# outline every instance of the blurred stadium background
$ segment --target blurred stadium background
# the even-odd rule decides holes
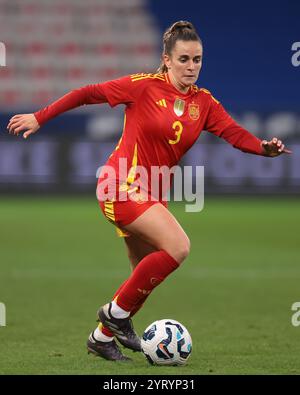
[[[276,136],[284,140],[294,153],[291,157],[284,156],[274,161],[242,154],[205,132],[184,159],[183,164],[205,165],[206,193],[270,193],[291,194],[299,192],[300,149],[298,145],[300,133],[299,90],[300,68],[292,65],[292,43],[300,40],[298,22],[300,7],[298,1],[246,2],[242,10],[239,2],[231,1],[217,6],[208,2],[191,2],[189,10],[182,5],[175,6],[171,1],[122,0],[86,0],[42,1],[0,0],[0,41],[6,45],[6,67],[0,67],[0,121],[3,129],[0,138],[0,192],[89,192],[94,189],[96,169],[105,161],[121,134],[123,118],[121,107],[111,110],[108,105],[86,106],[63,115],[45,125],[39,135],[27,142],[5,135],[5,125],[12,114],[37,110],[71,90],[84,85],[103,81],[131,73],[155,71],[158,66],[161,50],[161,36],[164,29],[177,19],[189,19],[195,24],[204,43],[204,65],[197,84],[210,90],[239,122],[259,137],[268,138]]]
[[[299,21],[300,5],[299,1],[228,1],[224,2],[124,0],[0,0],[0,41],[6,46],[6,67],[0,67],[0,299],[7,306],[7,328],[0,328],[0,373],[175,373],[169,369],[154,371],[137,355],[132,366],[113,367],[86,359],[84,345],[88,331],[96,324],[92,318],[97,308],[128,274],[124,252],[117,242],[112,228],[101,216],[95,199],[96,169],[106,161],[121,134],[123,118],[122,107],[111,109],[106,105],[79,108],[52,120],[28,141],[8,135],[5,128],[10,117],[17,113],[34,112],[72,89],[131,73],[155,71],[160,61],[162,32],[174,21],[187,18],[195,25],[204,43],[204,62],[198,85],[207,88],[242,125],[261,138],[281,137],[294,154],[273,159],[263,158],[241,153],[214,136],[204,133],[182,161],[182,165],[205,165],[205,207],[203,213],[188,215],[180,204],[170,206],[192,239],[192,253],[182,271],[155,292],[146,310],[137,317],[136,325],[139,332],[154,320],[169,316],[183,322],[193,334],[194,350],[191,365],[183,369],[181,373],[299,373],[299,330],[290,324],[291,304],[300,299],[299,290],[300,94],[300,68],[292,65],[292,43],[300,41]],[[178,283],[186,298],[178,300]],[[227,195],[235,195],[240,199],[223,199]]]

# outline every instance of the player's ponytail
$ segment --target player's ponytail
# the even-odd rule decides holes
[[[157,71],[159,73],[164,73],[168,71],[163,59],[164,55],[166,54],[170,56],[173,49],[175,45],[177,40],[190,41],[199,41],[202,45],[202,42],[193,25],[193,24],[187,21],[177,21],[171,26],[166,30],[163,36],[163,44],[162,61]]]

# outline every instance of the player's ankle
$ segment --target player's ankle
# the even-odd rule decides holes
[[[108,336],[103,333],[99,328],[98,326],[94,331],[93,334],[94,339],[97,341],[105,342],[109,342],[113,340],[114,337]]]
[[[119,306],[118,305],[115,301],[112,301],[111,304],[111,313],[114,318],[121,319],[127,318],[130,316],[130,312],[127,311],[123,309]]]

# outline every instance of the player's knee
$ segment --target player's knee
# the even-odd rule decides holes
[[[181,248],[180,252],[181,256],[181,262],[179,263],[182,263],[188,256],[190,252],[190,241],[187,237],[187,239]]]
[[[178,243],[177,244],[173,251],[173,256],[176,261],[180,264],[186,259],[190,252],[190,241],[186,236],[186,239],[181,241],[182,242]]]

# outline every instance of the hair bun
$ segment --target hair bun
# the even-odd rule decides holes
[[[194,26],[190,22],[186,21],[177,21],[171,26],[170,31],[172,33],[178,30],[185,29],[195,30]]]

